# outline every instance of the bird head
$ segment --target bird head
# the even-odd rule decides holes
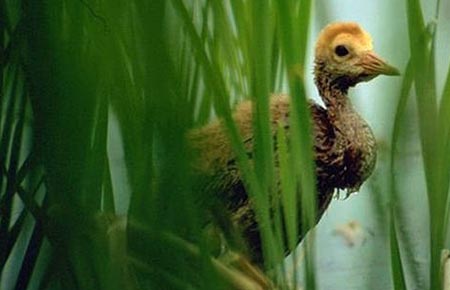
[[[339,22],[330,24],[323,29],[320,34],[317,41],[315,51],[315,58],[316,65],[321,65],[321,70],[334,80],[342,80],[347,87],[356,85],[358,82],[367,81],[381,74],[388,75],[399,75],[399,71],[379,57],[373,50],[372,40],[369,34],[361,28],[358,24],[351,22]]]

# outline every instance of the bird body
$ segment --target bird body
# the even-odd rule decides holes
[[[309,108],[311,113],[312,135],[317,186],[318,213],[317,222],[328,206],[336,189],[344,189],[349,193],[357,191],[374,170],[376,159],[376,145],[375,138],[369,126],[355,110],[347,96],[348,89],[360,82],[369,80],[380,74],[392,75],[399,73],[396,69],[388,65],[373,53],[370,36],[355,23],[336,23],[328,26],[322,31],[316,44],[315,65],[315,82],[325,106],[309,101]],[[231,222],[242,234],[249,250],[250,258],[258,264],[262,263],[261,240],[252,202],[248,197],[227,132],[221,120],[215,120],[206,126],[192,131],[189,135],[190,143],[197,154],[193,166],[197,174],[206,176],[205,191],[214,193],[229,212]],[[233,116],[248,155],[251,160],[254,144],[252,103],[248,100],[238,105]],[[270,97],[271,132],[274,139],[280,124],[285,128],[287,139],[290,135],[290,99],[288,95],[281,94]],[[299,234],[304,231],[299,223]]]

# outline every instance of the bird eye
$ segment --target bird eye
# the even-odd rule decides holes
[[[335,51],[336,55],[340,56],[341,57],[346,56],[349,52],[347,48],[343,45],[339,45],[335,47]]]

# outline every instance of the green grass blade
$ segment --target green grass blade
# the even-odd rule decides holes
[[[271,49],[273,41],[271,32],[273,31],[273,17],[270,12],[272,9],[267,1],[257,2],[250,4],[250,17],[255,29],[250,31],[250,36],[249,59],[251,71],[250,84],[250,93],[252,97],[253,105],[253,130],[255,138],[253,162],[261,191],[259,191],[255,197],[255,206],[261,210],[262,219],[268,221],[272,224],[270,213],[273,201],[269,198],[275,195],[277,191],[274,173],[274,157],[273,130],[271,127],[271,119],[269,106],[271,75],[270,67],[271,59]],[[262,235],[266,249],[266,259],[270,268],[274,267],[282,257],[280,251],[281,246],[277,244],[276,232],[263,230]]]
[[[391,189],[390,196],[391,201],[390,206],[391,207],[390,214],[390,235],[391,263],[394,286],[394,290],[402,290],[406,289],[406,279],[404,275],[400,249],[399,250],[400,243],[399,245],[397,222],[397,204],[401,202],[396,185],[396,173],[395,164],[397,153],[397,147],[399,136],[401,129],[401,123],[404,117],[409,95],[413,81],[413,71],[412,62],[409,61],[406,68],[404,77],[397,106],[392,133],[392,141],[390,159],[390,185]]]
[[[419,118],[420,140],[421,141],[428,196],[430,216],[430,253],[431,259],[430,268],[430,272],[431,289],[437,289],[441,287],[441,281],[440,258],[443,247],[444,235],[443,231],[445,206],[442,202],[443,194],[439,181],[441,174],[440,172],[441,168],[439,160],[443,157],[439,154],[441,146],[439,141],[435,141],[436,136],[438,136],[438,121],[437,100],[435,88],[434,71],[430,71],[434,69],[434,56],[433,45],[429,49],[429,44],[433,42],[434,33],[429,34],[426,29],[421,6],[420,1],[414,0],[410,0],[406,2],[412,66],[414,69],[414,81],[417,99]]]
[[[437,115],[436,96],[430,93],[434,91],[429,87],[435,81],[429,78],[430,64],[430,52],[427,46],[430,42],[430,37],[427,33],[419,1],[415,0],[408,0],[407,4],[409,35],[410,41],[411,59],[415,74],[415,86],[417,94],[417,98],[420,118],[420,129],[423,152],[427,175],[431,174],[432,170],[433,157],[432,153],[433,145],[433,137],[436,129],[433,125],[437,123],[435,119]],[[433,182],[427,182],[432,186]],[[432,177],[427,177],[430,181]]]
[[[91,137],[87,160],[87,167],[84,173],[83,180],[83,191],[84,199],[83,203],[91,207],[93,211],[100,209],[102,200],[101,196],[102,192],[103,176],[105,170],[105,158],[107,153],[106,146],[107,142],[108,110],[108,101],[106,97],[100,97],[97,101],[94,117],[93,131]]]
[[[103,206],[102,210],[105,212],[114,214],[116,210],[115,203],[113,188],[112,183],[111,171],[108,156],[105,156],[105,162],[103,176]]]
[[[277,143],[279,166],[279,174],[282,196],[283,220],[285,224],[281,226],[283,230],[283,236],[286,240],[287,245],[292,254],[293,272],[291,284],[296,286],[298,274],[297,259],[296,251],[299,236],[298,229],[298,210],[299,212],[296,190],[296,180],[295,176],[288,149],[288,144],[284,128],[281,123],[278,129],[276,145]],[[286,286],[290,281],[286,281]]]
[[[302,226],[303,235],[310,229],[315,226],[316,220],[316,186],[313,168],[311,132],[310,123],[310,114],[306,99],[304,80],[304,76],[306,48],[310,19],[311,1],[303,1],[299,4],[292,1],[278,1],[279,21],[279,27],[283,52],[288,72],[290,89],[292,98],[291,110],[292,118],[291,125],[292,135],[291,139],[293,151],[292,153],[294,168],[298,175],[301,184],[300,193],[302,220]],[[313,266],[314,260],[314,240],[312,236],[304,242],[307,249],[305,259],[306,265],[305,269],[306,273],[306,288],[311,289],[316,289]],[[292,27],[298,28],[292,31]]]
[[[23,260],[21,268],[18,275],[17,281],[15,286],[15,290],[27,290],[38,258],[38,256],[44,240],[44,235],[43,230],[41,224],[37,224],[34,228],[27,247]]]
[[[398,231],[395,219],[395,211],[391,209],[390,236],[391,262],[394,285],[393,289],[398,290],[407,290],[406,283],[406,279],[404,274],[403,263],[402,265],[401,255],[399,247],[400,243],[397,235]]]
[[[20,74],[16,73],[15,80],[12,84],[12,89],[11,94],[9,97],[9,103],[7,113],[3,127],[4,130],[2,136],[0,147],[1,161],[6,163],[6,157],[9,156],[9,161],[7,167],[7,172],[1,173],[6,175],[7,179],[5,190],[2,194],[1,199],[1,205],[0,236],[3,237],[0,241],[0,272],[2,272],[8,256],[11,253],[7,251],[8,243],[10,239],[9,235],[9,231],[12,214],[13,197],[15,193],[17,170],[20,156],[20,152],[23,129],[25,109],[25,93],[21,91]],[[18,121],[14,117],[17,109],[18,111]]]
[[[442,156],[444,157],[441,161],[442,166],[441,171],[442,172],[441,183],[442,191],[446,197],[445,200],[447,200],[446,205],[445,211],[444,224],[443,228],[445,232],[444,236],[446,237],[445,244],[448,244],[448,236],[450,209],[450,197],[448,193],[449,192],[450,180],[449,171],[450,173],[450,126],[448,120],[450,120],[450,68],[449,68],[441,99],[440,105],[439,118],[439,131],[442,132]]]

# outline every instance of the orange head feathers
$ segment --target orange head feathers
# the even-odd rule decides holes
[[[346,81],[350,80],[350,85],[354,85],[361,81],[367,81],[381,74],[390,75],[398,75],[399,71],[394,67],[387,63],[374,53],[371,36],[357,24],[352,22],[338,22],[327,25],[321,32],[316,43],[315,54],[315,58],[316,66],[320,66],[320,72],[325,73],[334,80],[345,76]]]

